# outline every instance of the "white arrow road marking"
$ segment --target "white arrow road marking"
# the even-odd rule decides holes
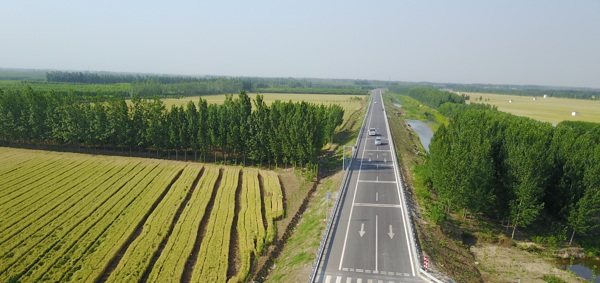
[[[385,157],[383,162],[385,162],[383,163],[387,162],[387,160]]]
[[[389,231],[388,235],[390,236],[390,239],[393,239],[393,236],[396,234],[394,234],[392,229],[392,225],[389,225]]]
[[[365,233],[364,228],[364,223],[361,223],[361,230],[359,232],[361,238]]]

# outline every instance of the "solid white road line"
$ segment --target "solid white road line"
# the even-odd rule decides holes
[[[375,222],[375,242],[376,240],[375,247],[375,271],[378,271],[378,215],[376,215]]]

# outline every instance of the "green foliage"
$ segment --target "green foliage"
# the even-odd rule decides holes
[[[459,114],[464,111],[471,110],[490,110],[497,111],[497,106],[490,105],[486,104],[461,104],[446,102],[441,105],[438,109],[439,112],[447,117],[454,118]]]
[[[493,218],[509,220],[514,232],[517,227],[527,227],[536,220],[541,212],[567,222],[574,232],[584,234],[598,227],[600,216],[600,125],[588,123],[561,123],[556,127],[529,119],[491,110],[479,110],[471,107],[446,104],[441,109],[455,116],[448,126],[441,126],[432,139],[428,164],[431,181],[440,203],[448,209],[465,209],[474,214],[482,212]],[[553,242],[566,240],[563,234]]]
[[[205,154],[210,150],[222,152],[225,164],[229,156],[235,158],[234,163],[238,163],[237,158],[248,158],[256,162],[281,163],[303,166],[315,162],[320,151],[327,142],[332,142],[336,128],[343,122],[344,109],[337,105],[326,106],[303,102],[298,103],[277,101],[267,107],[260,96],[256,96],[254,112],[250,97],[242,90],[237,98],[228,95],[223,105],[209,105],[201,97],[197,109],[191,101],[185,106],[173,106],[168,110],[158,96],[149,101],[134,95],[132,104],[128,106],[123,97],[113,97],[106,101],[101,96],[83,100],[72,93],[66,96],[42,92],[28,88],[24,91],[0,91],[0,140],[15,142],[40,142],[71,145],[134,147],[159,150],[197,150]]]
[[[451,92],[445,91],[440,90],[428,87],[414,86],[405,86],[397,85],[389,88],[391,92],[399,93],[407,95],[419,101],[423,104],[435,109],[439,108],[443,104],[449,102],[459,104],[464,104],[466,98]]]
[[[566,281],[560,278],[555,276],[556,275],[547,275],[549,274],[542,276],[542,280],[549,283],[567,283]]]

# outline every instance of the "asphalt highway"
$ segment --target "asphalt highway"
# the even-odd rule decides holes
[[[396,160],[389,141],[390,137],[384,111],[380,90],[374,90],[369,112],[365,120],[364,130],[360,136],[354,161],[350,167],[349,180],[342,196],[342,202],[335,219],[322,259],[318,266],[315,282],[334,283],[424,282],[418,275],[414,248],[408,232],[408,218],[401,188],[401,180],[396,171]],[[369,128],[376,128],[377,136],[369,136]],[[381,137],[382,145],[375,145],[375,137]]]

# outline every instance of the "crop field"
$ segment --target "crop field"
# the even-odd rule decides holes
[[[507,95],[479,93],[465,93],[470,95],[470,103],[482,103],[496,105],[499,110],[521,116],[529,117],[537,120],[556,124],[564,120],[593,122],[600,123],[600,100],[588,100],[547,97],[549,98],[538,97],[534,98],[530,96]],[[572,116],[572,112],[577,112],[578,116]],[[478,100],[481,96],[482,101]]]
[[[27,282],[92,282],[160,282],[173,281],[196,282],[242,282],[247,279],[252,262],[275,237],[275,223],[283,214],[283,193],[276,173],[257,169],[160,160],[51,152],[0,147],[0,281]]]
[[[261,94],[265,103],[269,105],[276,100],[298,102],[305,101],[311,103],[328,105],[333,104],[337,104],[345,109],[349,109],[351,110],[360,108],[360,101],[367,96],[355,95],[344,95],[322,94],[305,94],[267,93],[265,94]],[[210,104],[222,104],[225,100],[226,95],[204,95],[206,96],[194,96],[179,98],[164,98],[162,100],[168,109],[171,105],[184,106],[190,101],[197,103],[200,97],[205,100]],[[253,101],[256,97],[257,93],[249,93],[248,95]],[[235,99],[238,94],[233,94]]]

